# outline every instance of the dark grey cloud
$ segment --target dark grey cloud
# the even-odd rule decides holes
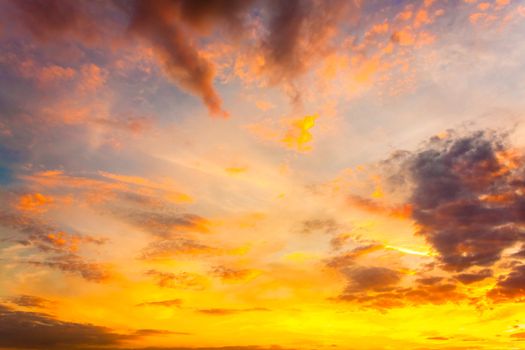
[[[53,316],[43,313],[19,311],[4,305],[0,304],[0,348],[7,349],[74,349],[78,350],[97,349],[104,349],[119,348],[123,342],[150,336],[177,334],[184,335],[188,333],[151,329],[141,329],[128,333],[118,333],[109,328],[85,323],[78,323],[59,320]]]
[[[129,336],[118,334],[107,328],[88,324],[76,323],[58,320],[49,315],[41,313],[17,311],[6,306],[0,305],[0,347],[10,349],[81,349],[90,347],[111,346],[119,344],[122,341],[129,338]]]
[[[372,243],[370,244],[362,245],[336,256],[330,258],[326,260],[326,265],[331,268],[335,268],[340,270],[346,268],[350,266],[355,265],[357,259],[362,256],[375,252],[384,248],[384,246],[376,243]]]
[[[153,46],[162,65],[168,75],[183,88],[199,96],[208,108],[211,114],[222,116],[228,115],[222,108],[222,102],[213,85],[215,70],[214,65],[200,53],[197,47],[191,42],[191,34],[186,31],[181,20],[182,13],[189,13],[196,21],[201,20],[205,17],[202,11],[203,7],[198,7],[194,5],[184,5],[185,1],[155,1],[137,0],[134,7],[130,27],[131,32],[146,40]]]
[[[49,306],[49,305],[53,303],[49,300],[37,296],[29,295],[20,295],[9,298],[8,301],[18,306],[24,307],[35,308],[40,308]]]
[[[91,24],[97,19],[90,15],[89,1],[37,0],[28,0],[26,1],[9,1],[14,5],[15,15],[20,21],[30,32],[33,36],[40,40],[45,41],[55,40],[69,35],[73,35],[86,40],[93,40],[99,35],[97,27]]]
[[[338,26],[344,24],[348,25],[358,16],[354,2],[339,0],[318,1],[314,0],[290,0],[288,1],[269,1],[265,3],[268,11],[268,34],[263,40],[263,48],[266,54],[271,79],[275,82],[294,78],[305,72],[313,62],[331,52],[333,43],[332,34],[337,33]]]
[[[522,155],[515,155],[503,135],[487,131],[482,131],[463,136],[453,136],[443,139],[433,138],[425,148],[409,157],[406,166],[414,186],[411,202],[413,209],[413,217],[420,228],[418,233],[426,238],[438,252],[444,267],[451,270],[462,271],[473,266],[491,266],[500,259],[503,250],[525,239],[525,198],[523,194],[525,174]]]
[[[458,290],[456,283],[440,277],[425,277],[417,280],[411,285],[406,287],[402,287],[395,285],[395,277],[391,277],[392,283],[388,288],[356,289],[348,288],[340,295],[333,299],[336,301],[355,303],[364,307],[369,307],[381,310],[385,310],[393,308],[404,307],[411,305],[418,306],[416,305],[432,304],[436,305],[448,303],[454,303],[466,300],[470,300],[470,297]]]
[[[469,284],[481,281],[490,277],[493,275],[492,270],[488,269],[483,269],[481,270],[476,272],[464,273],[459,274],[455,276],[455,278],[464,284]]]
[[[402,278],[402,274],[398,271],[383,267],[353,267],[342,269],[342,271],[348,280],[349,282],[346,291],[350,293],[370,290],[373,291],[383,291],[388,290],[399,283]]]
[[[489,291],[488,295],[496,300],[506,300],[518,298],[523,298],[525,295],[525,264],[520,264],[513,267],[508,275],[500,277],[497,282],[495,288]]]
[[[287,87],[293,86],[293,81],[314,66],[319,59],[331,53],[337,45],[337,34],[358,18],[358,2],[342,0],[299,0],[277,1],[235,0],[163,0],[151,1],[145,0],[100,2],[94,1],[27,0],[23,1],[9,1],[13,19],[41,43],[65,42],[74,38],[79,45],[103,44],[109,46],[117,41],[122,42],[122,36],[128,33],[130,38],[137,38],[153,49],[157,60],[169,78],[183,89],[201,99],[211,114],[217,116],[227,116],[221,98],[215,88],[216,64],[200,49],[200,44],[213,36],[217,40],[241,48],[238,42],[249,43],[249,52],[255,51],[265,57],[265,66],[263,72],[271,84],[285,83]],[[299,90],[292,87],[294,98],[299,98]],[[255,27],[260,32],[254,37]]]

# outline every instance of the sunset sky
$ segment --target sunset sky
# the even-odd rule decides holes
[[[0,349],[67,350],[180,350],[184,349],[257,350],[500,350],[525,348],[525,0],[282,0],[107,0],[0,0]]]

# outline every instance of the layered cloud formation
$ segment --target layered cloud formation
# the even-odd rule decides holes
[[[344,1],[336,0],[242,1],[136,0],[132,1],[0,0],[0,349],[180,349],[264,350],[269,349],[519,349],[525,335],[525,239],[524,60],[525,5],[519,1]]]

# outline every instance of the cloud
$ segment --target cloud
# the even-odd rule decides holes
[[[357,259],[362,256],[381,250],[385,248],[382,244],[373,243],[357,247],[349,251],[334,257],[328,259],[326,263],[328,267],[339,269],[343,269],[351,265],[354,265]]]
[[[398,271],[383,267],[361,267],[342,268],[342,271],[349,281],[349,284],[346,289],[350,293],[369,290],[378,291],[387,290],[401,281],[402,274]]]
[[[493,289],[489,291],[488,296],[496,300],[511,300],[516,298],[521,299],[525,296],[525,264],[520,264],[513,267],[509,274],[505,276],[500,277],[496,285]]]
[[[216,266],[212,269],[211,274],[222,279],[226,281],[237,281],[244,280],[253,276],[258,272],[250,269],[240,268],[234,268],[220,265],[222,266]]]
[[[172,299],[168,300],[156,301],[144,302],[136,305],[139,306],[154,306],[171,307],[175,306],[176,307],[180,307],[182,304],[182,299]]]
[[[203,276],[194,273],[184,272],[179,273],[165,272],[151,269],[153,270],[146,271],[146,275],[151,276],[155,279],[158,286],[165,288],[176,288],[192,290],[202,290],[206,287],[207,281]]]
[[[407,203],[395,206],[386,205],[380,202],[370,199],[366,198],[356,195],[350,195],[347,199],[349,204],[357,208],[370,213],[380,215],[389,216],[389,217],[405,219],[410,217],[412,213],[412,205]]]
[[[180,2],[158,1],[153,2],[137,0],[133,12],[130,27],[131,32],[145,39],[153,46],[158,58],[168,75],[183,88],[199,96],[203,101],[212,115],[225,117],[229,115],[222,109],[222,102],[213,86],[213,81],[215,74],[215,66],[201,54],[198,49],[188,38],[188,33],[180,22],[183,15],[188,13],[195,23],[204,22],[206,18],[213,17],[213,13],[204,6],[191,5],[184,1]],[[220,11],[223,15],[228,9],[225,5]]]
[[[31,217],[26,215],[13,212],[0,210],[0,226],[14,230],[18,233],[13,236],[8,236],[6,240],[28,246],[33,246],[44,252],[55,253],[68,253],[77,251],[80,243],[86,243],[100,245],[105,243],[105,239],[83,234],[71,233],[67,233],[58,229],[55,225],[45,222],[40,219]]]
[[[54,256],[41,261],[37,260],[31,260],[27,263],[38,266],[44,266],[54,268],[62,271],[76,274],[88,281],[101,283],[109,279],[111,275],[107,267],[103,264],[90,262],[79,256],[74,254],[63,254],[65,255]]]
[[[192,255],[207,254],[215,252],[217,250],[194,240],[187,238],[178,238],[176,239],[155,241],[148,244],[141,252],[141,257],[146,260],[153,259],[169,259],[176,255]]]
[[[334,219],[329,218],[327,219],[311,219],[303,221],[301,224],[300,232],[306,234],[318,233],[319,232],[326,234],[334,234],[338,231],[342,229],[341,225]]]
[[[208,347],[156,347],[138,348],[130,349],[122,348],[118,348],[121,350],[297,350],[295,349],[282,347],[278,345],[273,345],[269,347],[254,345],[248,345],[244,346],[230,346]],[[115,349],[109,349],[112,350],[117,350]]]
[[[464,136],[451,135],[445,138],[434,138],[421,150],[410,157],[407,163],[407,168],[414,185],[411,201],[413,208],[412,215],[418,226],[418,234],[424,237],[436,249],[443,264],[447,269],[461,271],[474,266],[491,266],[500,259],[503,250],[525,239],[523,227],[525,220],[525,199],[522,194],[525,187],[525,175],[523,163],[523,156],[512,151],[506,143],[504,135],[481,131]]]
[[[9,302],[21,307],[37,308],[41,308],[46,307],[52,303],[52,302],[44,298],[38,297],[39,296],[25,295],[19,295],[7,299]]]
[[[335,301],[355,303],[363,306],[375,308],[382,310],[405,307],[409,305],[416,305],[432,304],[436,305],[448,303],[448,302],[455,303],[469,299],[469,296],[457,290],[457,285],[440,277],[420,278],[413,284],[407,287],[399,287],[392,284],[383,290],[378,289],[372,290],[368,289],[362,290],[346,290],[340,295],[334,299]]]
[[[211,309],[197,309],[196,311],[203,314],[217,316],[226,316],[236,314],[251,312],[269,311],[268,309],[264,308],[255,308],[235,309],[213,308],[209,308]]]
[[[158,237],[168,239],[171,237],[176,237],[178,233],[191,232],[205,233],[209,232],[209,221],[206,219],[198,215],[186,213],[181,214],[169,212],[154,212],[146,211],[124,210],[116,210],[115,212],[117,216],[122,218],[146,232]]]
[[[113,346],[130,337],[129,336],[118,334],[107,328],[88,324],[76,323],[58,320],[47,314],[31,312],[16,311],[6,306],[0,305],[0,347],[12,349],[73,349],[104,346]]]
[[[266,68],[270,70],[271,80],[276,82],[285,79],[292,79],[302,74],[319,59],[328,55],[332,50],[332,41],[338,33],[338,25],[344,19],[351,22],[353,15],[357,14],[355,3],[337,0],[324,1],[306,0],[308,1],[293,0],[282,2],[268,2],[269,11],[268,28],[268,34],[263,40],[263,48],[266,58]]]
[[[311,116],[306,116],[293,122],[288,129],[282,141],[285,144],[290,148],[302,152],[310,151],[312,148],[311,144],[313,137],[311,130],[315,125],[315,121],[318,117],[316,114]]]
[[[474,273],[464,273],[456,275],[455,278],[464,284],[469,284],[481,281],[490,277],[493,275],[492,270],[488,269],[483,269]]]
[[[48,1],[40,0],[34,0],[30,1],[10,1],[15,7],[17,17],[26,28],[30,31],[33,36],[42,41],[49,41],[63,38],[68,35],[73,35],[89,41],[98,38],[97,26],[90,25],[94,19],[87,16],[88,11],[86,6],[90,3],[86,1],[80,1],[66,2],[58,0],[52,0]]]
[[[17,207],[19,210],[28,211],[39,212],[45,210],[45,206],[53,202],[53,198],[49,196],[46,196],[40,193],[36,193],[32,194],[30,193],[24,195],[20,197],[19,203]]]
[[[52,316],[44,313],[18,311],[0,304],[0,348],[15,349],[92,349],[100,348],[107,349],[109,347],[118,346],[128,340],[132,340],[154,335],[177,334],[184,335],[189,333],[150,329],[141,329],[128,333],[118,333],[109,328],[85,323],[78,323],[59,320]]]

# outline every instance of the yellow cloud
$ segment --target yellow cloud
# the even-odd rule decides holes
[[[313,135],[310,131],[315,125],[315,120],[319,117],[316,115],[310,115],[312,116],[307,116],[292,123],[285,136],[282,140],[289,148],[295,149],[301,152],[310,151],[312,148],[311,144],[310,144],[313,139]]]

